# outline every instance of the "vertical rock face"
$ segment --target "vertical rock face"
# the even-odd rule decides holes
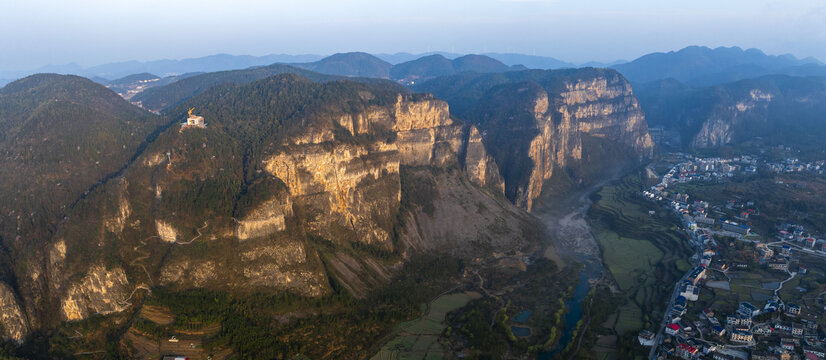
[[[480,186],[494,189],[497,194],[504,194],[505,190],[505,185],[499,172],[499,169],[493,157],[489,155],[487,150],[483,142],[483,138],[476,126],[468,126],[467,137],[464,142],[465,146],[463,159],[465,164],[465,170],[470,180]]]
[[[85,277],[78,283],[72,285],[61,302],[61,307],[63,318],[70,321],[83,319],[94,313],[106,314],[121,311],[127,307],[127,298],[130,294],[129,283],[122,268],[116,268],[109,270],[102,266],[97,265],[91,267]]]
[[[269,200],[257,208],[245,218],[239,221],[236,230],[236,237],[241,240],[246,240],[252,238],[263,237],[285,229],[285,217],[292,216],[292,204],[289,198],[283,200],[277,199]]]
[[[310,297],[320,296],[329,292],[329,284],[325,274],[315,271],[307,270],[305,264],[319,261],[315,253],[309,253],[302,243],[272,243],[243,251],[240,256],[247,264],[240,275],[248,281],[250,285],[274,288],[283,288],[302,295]]]
[[[156,223],[157,234],[159,238],[166,242],[175,242],[177,239],[177,232],[174,227],[170,224],[161,220],[156,220],[155,225]]]
[[[609,165],[596,162],[590,154],[596,152],[582,139],[589,137],[616,144],[634,154],[635,160],[652,155],[654,143],[647,131],[645,119],[629,83],[616,72],[607,70],[594,74],[576,74],[572,76],[547,77],[505,84],[491,89],[467,114],[486,134],[484,140],[495,157],[505,181],[505,192],[508,198],[520,207],[530,210],[542,191],[543,184],[559,169],[572,170]]]
[[[10,340],[21,344],[29,332],[29,327],[25,315],[12,290],[7,284],[0,282],[0,337],[6,340]]]
[[[743,96],[727,106],[722,103],[716,105],[714,109],[702,123],[701,129],[695,136],[691,144],[692,147],[699,148],[703,148],[718,147],[732,142],[737,125],[741,122],[742,118],[746,116],[756,108],[765,109],[774,98],[774,95],[769,92],[754,88],[750,90]]]
[[[338,118],[337,123],[353,136],[368,134],[377,136],[390,131],[394,138],[353,143],[332,141],[335,137],[331,128],[315,127],[289,141],[282,152],[270,156],[266,161],[266,171],[286,183],[291,199],[330,216],[319,216],[312,224],[312,228],[326,238],[341,239],[342,232],[351,234],[356,241],[390,248],[391,231],[401,197],[399,166],[429,166],[444,167],[459,163],[463,147],[470,156],[467,168],[469,177],[479,184],[497,187],[496,166],[484,150],[478,131],[472,128],[468,146],[463,146],[463,126],[450,119],[447,103],[429,97],[415,99],[399,96],[393,106],[373,108],[362,114],[352,114]]]

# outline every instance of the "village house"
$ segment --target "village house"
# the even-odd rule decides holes
[[[701,266],[694,268],[687,278],[687,280],[691,282],[692,284],[696,286],[698,282],[702,281],[705,278],[706,274],[706,268]]]
[[[795,304],[790,303],[786,305],[786,311],[785,313],[790,316],[797,317],[801,312],[801,308],[800,306]]]
[[[679,295],[683,297],[689,301],[697,301],[699,296],[699,288],[690,283],[686,282],[681,286],[680,294]]]
[[[789,263],[787,260],[776,258],[773,259],[768,262],[768,266],[770,269],[782,271],[786,272],[789,268]]]
[[[779,360],[781,359],[779,355],[761,351],[756,351],[751,354],[751,359],[754,360]]]
[[[756,245],[756,249],[759,255],[762,259],[769,259],[773,257],[775,252],[764,243],[759,243]]]
[[[793,323],[792,326],[792,330],[791,332],[793,337],[803,337],[805,327],[801,324],[797,323]]]
[[[709,308],[707,308],[702,311],[702,315],[706,317],[708,319],[713,318],[715,315],[714,311]]]
[[[811,313],[803,313],[802,317],[801,315],[802,321],[805,326],[806,330],[813,332],[816,332],[819,326],[818,322],[820,318],[818,315]]]
[[[640,345],[645,346],[653,346],[655,341],[656,334],[648,330],[644,330],[639,333],[638,338]]]
[[[792,328],[792,324],[789,322],[776,321],[778,322],[775,322],[774,327],[775,331],[784,334],[791,334]]]
[[[732,329],[730,340],[734,342],[745,343],[749,343],[753,342],[753,335],[751,332],[737,329],[733,330]]]
[[[725,220],[726,221],[722,221],[722,230],[732,232],[742,235],[748,235],[750,231],[749,227],[745,225],[741,225],[736,223]]]
[[[697,348],[684,343],[681,343],[678,347],[677,351],[677,355],[684,359],[693,359],[699,356],[699,351]]]
[[[751,317],[746,316],[739,314],[735,316],[727,316],[726,321],[727,326],[738,328],[750,328],[752,325],[752,321]]]
[[[760,310],[758,308],[751,304],[747,302],[741,302],[738,308],[737,313],[750,318],[754,317],[760,314]]]
[[[715,219],[707,217],[708,216],[702,215],[700,216],[695,216],[694,218],[694,222],[699,225],[704,225],[709,226],[714,224],[715,223]]]
[[[674,323],[671,323],[667,325],[665,330],[666,334],[674,336],[675,335],[680,331],[680,327],[679,325]]]
[[[803,350],[806,355],[808,356],[809,354],[814,355],[817,359],[821,359],[826,358],[826,352],[823,350],[815,348],[804,348]]]
[[[738,360],[738,358],[732,355],[719,352],[715,352],[712,357],[715,360]]]

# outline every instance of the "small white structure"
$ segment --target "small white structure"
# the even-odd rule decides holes
[[[638,338],[639,343],[643,346],[653,346],[655,342],[656,335],[652,332],[648,330],[644,330],[639,333]]]
[[[186,123],[182,123],[182,128],[189,128],[194,127],[201,128],[205,128],[206,125],[202,116],[193,115],[192,112],[195,108],[191,108],[188,112],[188,117]]]

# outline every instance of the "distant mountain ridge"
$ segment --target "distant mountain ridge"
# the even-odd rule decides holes
[[[394,66],[370,54],[357,52],[336,54],[313,63],[279,64],[236,70],[207,73],[194,76],[163,86],[152,87],[134,96],[132,101],[151,111],[160,111],[198,94],[211,87],[226,83],[243,84],[281,73],[292,73],[312,80],[321,82],[341,79],[346,77],[361,82],[372,82],[390,78],[394,80],[425,79],[464,72],[490,73],[524,69],[524,67],[508,66],[492,58],[481,55],[466,55],[450,61],[441,55],[434,55]]]
[[[680,50],[664,53],[660,52],[645,55],[630,62],[613,66],[633,83],[641,83],[668,78],[672,78],[688,84],[709,85],[771,74],[780,74],[795,75],[804,73],[808,75],[826,75],[826,69],[821,62],[813,58],[798,59],[791,55],[768,55],[757,49],[748,49],[744,50],[738,47],[720,47],[712,49],[704,46],[690,46]]]
[[[260,56],[219,54],[201,57],[180,59],[163,59],[148,61],[132,61],[114,62],[88,67],[73,63],[58,65],[49,65],[26,71],[0,71],[0,87],[17,79],[36,73],[52,73],[80,75],[101,82],[100,79],[112,80],[139,73],[151,73],[163,77],[195,72],[210,72],[241,69],[256,66],[263,66],[278,63],[292,64],[312,71],[315,65],[309,65],[324,59],[325,55],[309,54],[292,55],[288,54],[276,54]],[[523,65],[529,68],[550,69],[577,67],[572,63],[563,61],[552,57],[507,53],[486,53],[481,54],[500,61],[508,66]],[[467,54],[444,52],[428,52],[418,54],[406,53],[384,54],[374,54],[376,58],[393,65],[414,60],[422,57],[439,54],[451,60]],[[318,69],[313,71],[340,75],[346,71],[332,69],[329,63],[323,66],[331,70]]]
[[[557,69],[579,67],[575,63],[563,61],[553,57],[512,53],[486,53],[480,54],[497,60],[509,66],[522,65],[528,68],[537,69]],[[454,53],[437,51],[435,52],[428,52],[415,54],[404,52],[389,54],[380,53],[374,55],[383,60],[395,65],[434,55],[440,55],[448,59],[455,59],[468,54]],[[612,61],[612,65],[618,63]],[[593,65],[584,65],[588,67]]]
[[[344,76],[372,77],[377,78],[389,78],[391,64],[377,57],[367,53],[361,52],[351,52],[347,53],[338,53],[314,62],[308,63],[291,63],[290,65],[304,69],[326,74]]]
[[[237,70],[215,72],[196,75],[169,84],[148,89],[136,95],[132,101],[151,111],[162,111],[180,103],[216,86],[227,85],[241,85],[276,75],[288,73],[295,74],[315,82],[325,82],[344,79],[343,76],[324,74],[285,64],[273,64],[273,65]],[[370,83],[385,82],[385,86],[392,87],[397,91],[406,91],[402,86],[379,79],[362,77],[351,77],[350,79],[357,82]]]
[[[481,73],[502,72],[514,70],[524,70],[525,66],[509,66],[493,58],[483,55],[466,55],[452,60],[448,59],[441,55],[437,54],[424,57],[395,65],[390,69],[390,78],[394,80],[409,84],[417,81],[421,81],[440,76],[451,75],[464,72],[476,72]]]
[[[62,65],[50,65],[28,71],[0,71],[0,78],[13,79],[36,73],[53,73],[78,75],[90,78],[97,77],[108,79],[115,79],[138,73],[152,73],[162,77],[193,72],[210,72],[239,69],[276,63],[290,63],[315,61],[321,59],[323,55],[295,55],[277,54],[261,56],[218,54],[195,58],[188,58],[177,60],[165,59],[142,62],[143,61],[131,61],[107,63],[86,68],[74,63]],[[0,81],[0,86],[4,85]]]

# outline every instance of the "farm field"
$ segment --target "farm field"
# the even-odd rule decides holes
[[[604,263],[625,299],[625,303],[617,309],[617,319],[613,329],[619,337],[650,327],[653,319],[661,319],[665,304],[663,300],[669,297],[675,283],[691,265],[687,262],[694,252],[670,211],[644,199],[639,194],[643,186],[639,176],[635,174],[622,179],[619,183],[604,187],[594,196],[594,204],[589,211],[588,217],[601,250]]]
[[[449,312],[462,307],[472,300],[480,298],[480,294],[473,292],[463,292],[443,295],[434,300],[425,307],[421,317],[401,324],[395,329],[390,341],[385,344],[378,353],[370,359],[375,360],[404,359],[444,359],[444,349],[438,342],[439,337],[446,326],[444,323],[445,315]]]

